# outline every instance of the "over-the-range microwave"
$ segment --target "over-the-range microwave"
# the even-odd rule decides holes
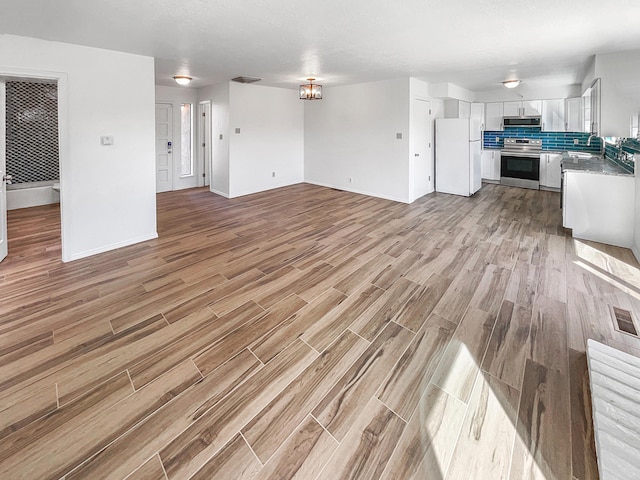
[[[540,128],[542,124],[541,116],[527,116],[523,117],[515,116],[511,116],[507,117],[503,117],[503,127],[523,127]]]

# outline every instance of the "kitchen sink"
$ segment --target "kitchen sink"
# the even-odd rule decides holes
[[[589,152],[568,151],[567,152],[567,153],[570,157],[578,159],[586,159],[594,157],[598,157],[600,156]]]

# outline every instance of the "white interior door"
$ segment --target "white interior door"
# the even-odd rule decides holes
[[[7,228],[7,215],[6,192],[6,182],[5,180],[6,172],[6,87],[4,81],[0,81],[0,261],[7,257],[8,251]]]
[[[412,139],[411,143],[412,147],[413,177],[413,199],[416,199],[424,195],[433,191],[433,160],[431,144],[431,119],[430,102],[425,100],[418,99],[414,99],[412,113]]]
[[[173,190],[173,108],[171,104],[156,104],[156,192],[163,192]]]

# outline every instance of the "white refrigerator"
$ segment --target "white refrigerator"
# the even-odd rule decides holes
[[[436,152],[435,179],[435,191],[440,192],[465,196],[474,195],[481,187],[481,123],[475,118],[452,118],[450,119],[436,119],[436,135],[435,148]]]

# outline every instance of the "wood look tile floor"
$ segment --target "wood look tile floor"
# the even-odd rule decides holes
[[[558,194],[486,184],[472,199],[433,193],[409,205],[303,184],[231,200],[197,189],[159,194],[158,198],[158,239],[66,264],[60,262],[59,208],[47,206],[9,212],[10,255],[0,266],[0,479],[315,479],[596,479],[597,475],[584,340],[591,337],[640,357],[640,340],[614,329],[613,306],[640,318],[640,267],[629,250],[574,240],[562,228]]]

